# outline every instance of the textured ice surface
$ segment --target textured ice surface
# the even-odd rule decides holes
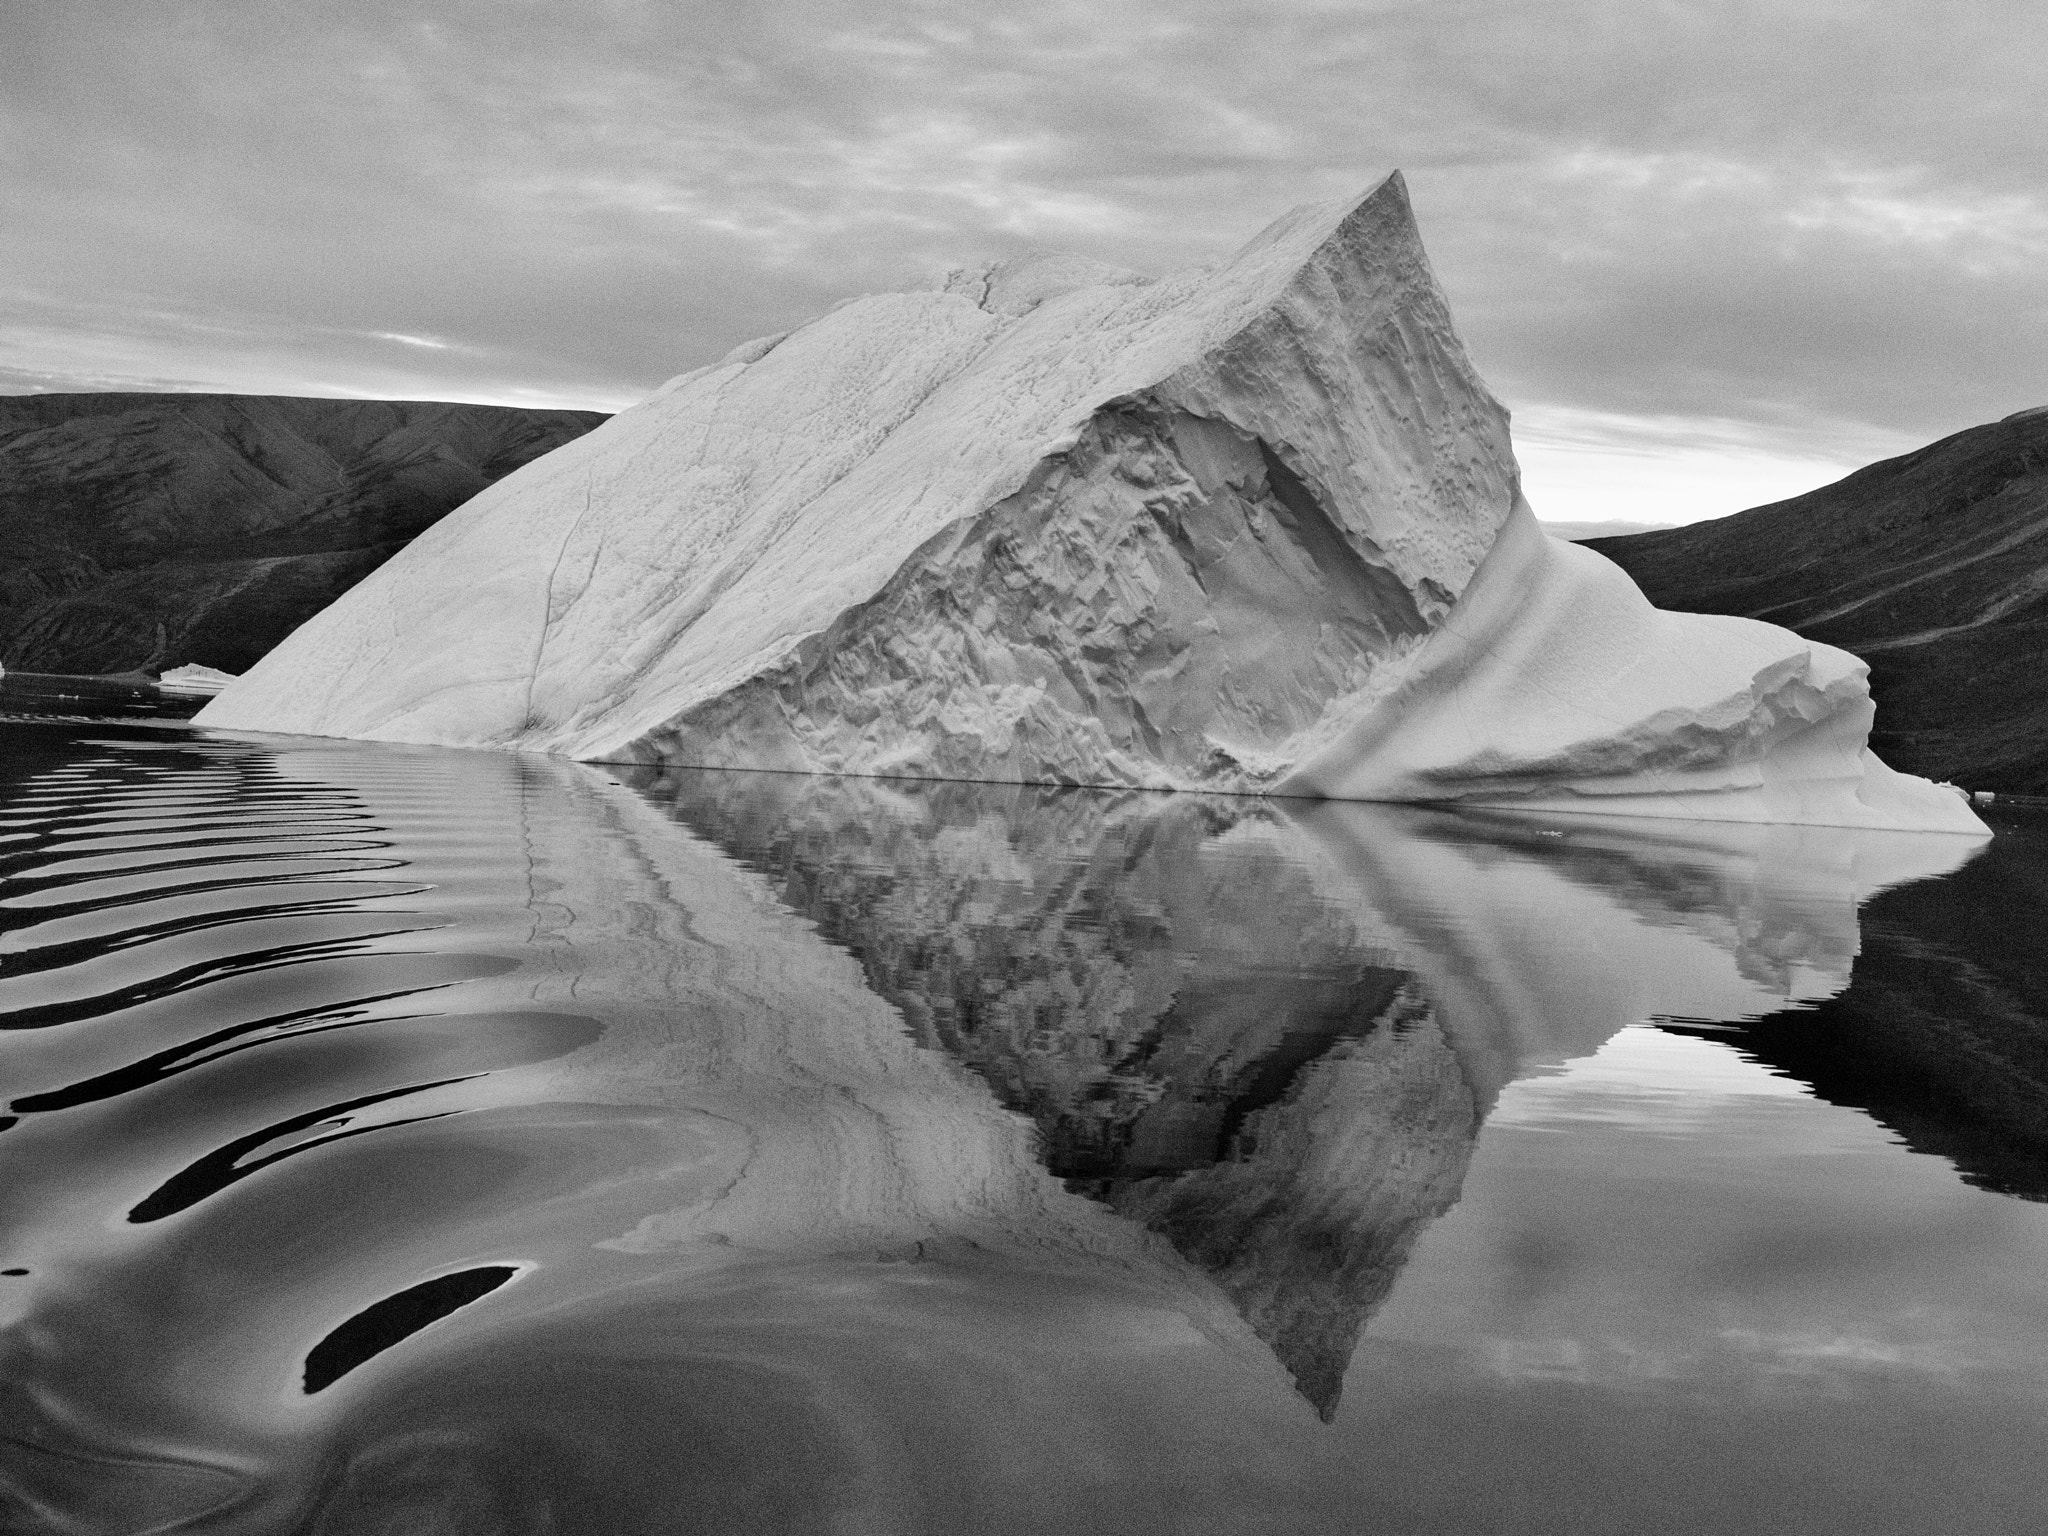
[[[236,675],[213,667],[193,663],[169,668],[158,677],[157,686],[164,691],[192,694],[217,694],[236,680]]]
[[[750,343],[483,492],[297,633],[200,714],[205,723],[297,733],[522,748],[593,760],[1397,799],[1527,799],[1649,814],[1978,829],[1960,801],[1888,772],[1862,749],[1870,712],[1859,662],[1765,625],[1655,613],[1611,564],[1543,539],[1519,493],[1506,420],[1456,338],[1396,174],[1358,202],[1297,209],[1221,266],[1149,279],[1074,257],[1044,256],[953,273],[932,290],[861,297],[784,336]]]

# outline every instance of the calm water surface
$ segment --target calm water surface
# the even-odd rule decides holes
[[[2005,822],[1996,840],[1614,823],[1005,787],[607,769],[512,756],[215,734],[10,677],[0,703],[0,1529],[90,1533],[1185,1532],[2026,1532],[2048,1515],[2048,823]]]

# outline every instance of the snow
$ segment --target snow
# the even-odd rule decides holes
[[[1278,792],[1342,799],[1463,802],[1687,819],[1973,831],[1982,826],[1966,806],[1929,781],[1893,772],[1866,748],[1873,712],[1864,664],[1848,653],[1751,619],[1657,611],[1618,566],[1582,546],[1547,538],[1525,507],[1518,506],[1449,622],[1411,659],[1393,690],[1346,728],[1303,757]]]
[[[1296,209],[1219,267],[1148,279],[1076,257],[1043,256],[951,273],[931,290],[856,298],[789,334],[750,343],[487,489],[310,622],[200,713],[202,723],[280,732],[525,749],[590,760],[1406,799],[1524,800],[1672,816],[1981,830],[1966,808],[1867,756],[1868,697],[1854,659],[1760,624],[1655,613],[1608,561],[1544,540],[1520,497],[1506,418],[1458,343],[1396,174],[1357,202]]]

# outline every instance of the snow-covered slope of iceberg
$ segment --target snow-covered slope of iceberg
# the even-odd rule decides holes
[[[1597,555],[1548,549],[1519,494],[1505,416],[1464,356],[1395,174],[1359,202],[1299,208],[1219,267],[1149,279],[1071,257],[1039,257],[955,274],[934,290],[858,298],[790,334],[749,344],[485,491],[298,632],[200,714],[203,723],[287,732],[520,748],[597,760],[1407,799],[1538,797],[1639,813],[1980,829],[1960,800],[1882,769],[1861,747],[1870,709],[1854,659],[1766,627],[1657,614]]]
[[[1865,664],[1848,653],[1755,620],[1657,611],[1614,563],[1580,546],[1547,538],[1524,505],[1517,506],[1448,623],[1405,665],[1377,708],[1300,763],[1278,786],[1285,793],[1333,799],[1498,803],[1533,810],[1592,810],[1684,819],[1984,831],[1960,794],[1888,768],[1866,746],[1873,715]]]

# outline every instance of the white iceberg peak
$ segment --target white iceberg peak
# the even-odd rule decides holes
[[[1147,278],[1083,258],[1044,254],[954,272],[930,289],[857,298],[784,336],[747,345],[484,491],[296,634],[200,715],[205,723],[314,734],[521,748],[599,760],[1409,799],[1526,800],[1669,815],[1977,829],[1966,806],[1886,770],[1863,749],[1869,706],[1854,659],[1764,625],[1655,613],[1614,566],[1587,551],[1544,541],[1519,494],[1506,420],[1457,341],[1396,173],[1357,202],[1298,208],[1218,267]]]

